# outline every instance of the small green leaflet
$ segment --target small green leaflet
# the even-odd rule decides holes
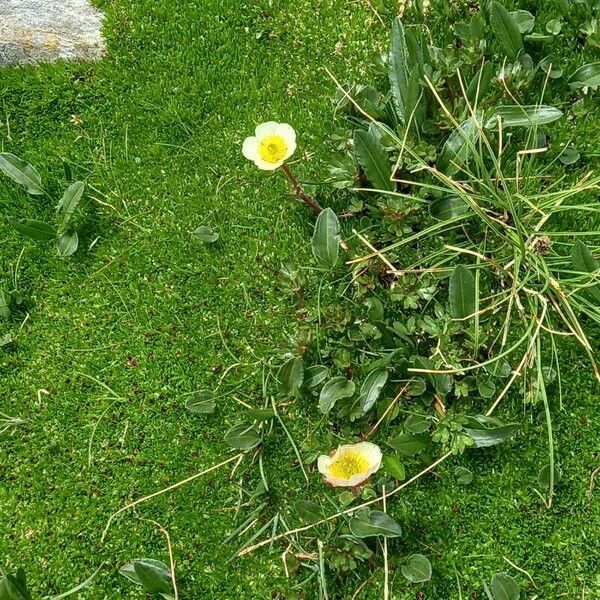
[[[392,174],[392,166],[388,158],[388,155],[381,143],[380,137],[370,130],[356,130],[354,137],[354,148],[359,165],[361,166],[367,178],[376,190],[389,191],[394,191],[396,184],[391,180]]]
[[[71,230],[65,232],[58,238],[57,243],[57,247],[59,256],[64,257],[70,256],[75,253],[77,249],[79,244],[79,240],[77,231]]]
[[[473,315],[475,311],[476,302],[475,279],[471,272],[463,265],[456,266],[451,275],[449,285],[449,297],[451,312],[454,319],[465,319]]]
[[[510,59],[515,60],[522,49],[523,51],[523,42],[519,26],[516,20],[506,8],[495,0],[490,7],[490,22],[495,35]]]
[[[387,381],[388,377],[388,372],[384,369],[377,369],[368,374],[360,389],[359,398],[359,403],[363,414],[366,414],[373,406],[380,396],[381,392]]]
[[[406,100],[409,79],[407,67],[410,63],[408,59],[408,53],[404,29],[401,19],[398,16],[393,22],[392,26],[389,55],[388,60],[388,74],[394,107],[399,120],[404,123],[407,121]]]
[[[329,268],[333,268],[337,264],[339,256],[340,234],[339,220],[331,208],[326,208],[317,216],[312,241],[312,249],[314,257],[321,263]]]
[[[133,582],[141,586],[148,592],[152,594],[172,594],[173,590],[171,574],[168,567],[163,563],[153,559],[139,558],[123,566],[119,571],[121,575]]]
[[[563,116],[563,112],[559,109],[554,107],[543,105],[509,105],[507,106],[497,106],[485,124],[485,128],[493,130],[497,129],[498,125],[498,116],[501,119],[503,128],[518,127],[534,127],[551,123],[559,119]]]
[[[0,170],[2,171],[14,181],[24,186],[27,192],[32,195],[42,195],[44,192],[41,185],[41,178],[39,174],[33,166],[10,153],[0,153]]]
[[[353,396],[355,391],[355,383],[342,376],[336,376],[328,381],[322,388],[319,399],[319,410],[326,415],[334,406],[337,401],[341,399]]]
[[[234,426],[226,433],[224,438],[225,442],[233,448],[243,450],[251,449],[257,446],[261,442],[260,432],[252,425],[243,423]]]
[[[216,402],[211,393],[207,390],[199,390],[188,397],[185,404],[186,409],[193,413],[204,414],[210,414],[214,412],[216,407]]]
[[[57,206],[56,210],[63,213],[62,226],[64,227],[68,224],[78,205],[83,195],[85,188],[85,183],[81,181],[76,181],[66,189],[62,197]]]
[[[569,84],[572,89],[576,89],[588,87],[594,89],[600,86],[600,62],[588,63],[579,68],[573,73],[569,79]]]
[[[481,125],[476,118],[472,116],[459,125],[460,126],[452,132],[446,141],[438,158],[437,165],[440,170],[449,174],[454,174],[459,170],[459,166],[465,163],[472,151],[479,137],[480,129]]]
[[[505,573],[496,573],[492,578],[490,588],[484,583],[484,588],[490,600],[520,600],[520,587],[514,578]]]
[[[304,371],[302,359],[299,357],[291,357],[282,365],[278,372],[277,378],[280,384],[281,393],[285,396],[297,396],[304,379]]]
[[[600,265],[586,245],[580,240],[576,240],[572,249],[571,260],[572,268],[580,273],[594,275],[598,276]],[[580,291],[596,301],[600,303],[600,282],[598,284],[587,286]]]
[[[365,509],[357,512],[352,518],[349,523],[350,532],[357,537],[363,538],[381,535],[385,537],[396,537],[401,536],[402,532],[400,526],[390,517],[382,511]]]
[[[421,583],[429,581],[432,575],[432,569],[430,561],[423,554],[414,554],[409,557],[404,565],[402,565],[401,570],[406,579],[412,583]]]
[[[41,221],[33,219],[23,219],[19,220],[11,217],[9,219],[9,223],[22,234],[31,239],[38,241],[50,241],[56,239],[57,233],[52,226]]]
[[[316,365],[309,367],[305,370],[303,386],[307,388],[311,389],[319,385],[324,382],[327,377],[329,372],[327,367],[323,365]]]
[[[199,226],[193,233],[194,237],[203,242],[208,243],[212,243],[216,242],[219,238],[219,234],[211,228],[207,226]]]
[[[519,429],[519,423],[502,424],[499,420],[491,417],[481,415],[470,419],[467,427],[465,427],[465,432],[474,440],[476,448],[483,448],[497,445],[506,441],[512,437]]]
[[[402,434],[386,442],[389,446],[396,450],[401,456],[412,456],[427,448],[429,443],[428,438],[412,434]]]

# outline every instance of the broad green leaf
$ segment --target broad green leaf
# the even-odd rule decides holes
[[[41,178],[39,174],[33,166],[14,155],[9,153],[0,153],[0,170],[16,182],[24,186],[27,192],[32,195],[41,195],[44,193],[41,185]]]
[[[558,19],[553,19],[549,21],[548,21],[546,25],[546,29],[550,34],[554,35],[558,35],[561,31],[562,27],[562,22]]]
[[[67,188],[57,206],[56,210],[63,213],[62,226],[64,227],[68,224],[74,213],[83,195],[85,188],[85,183],[81,181],[76,181]]]
[[[454,474],[457,479],[457,483],[461,485],[466,485],[470,484],[473,480],[473,473],[468,469],[464,467],[460,466],[455,469]]]
[[[384,467],[387,473],[399,481],[403,481],[406,477],[405,467],[403,463],[398,459],[391,455],[387,454],[383,456],[382,462]]]
[[[541,487],[545,489],[550,489],[550,480],[551,468],[549,464],[541,468],[538,474],[538,482]],[[553,481],[555,485],[559,481],[561,477],[561,473],[559,469],[558,470],[555,465],[554,470],[554,474]]]
[[[57,243],[58,252],[59,256],[63,257],[67,257],[72,255],[78,250],[79,240],[77,231],[70,230],[65,232],[58,238]]]
[[[423,554],[413,554],[407,559],[406,563],[402,565],[401,570],[406,579],[412,583],[420,583],[430,581],[432,574],[432,568],[429,560]]]
[[[354,148],[359,165],[361,166],[367,178],[375,189],[386,191],[395,191],[395,184],[391,179],[392,174],[391,172],[392,166],[388,158],[388,154],[382,145],[380,138],[371,131],[360,130],[356,130],[354,136]]]
[[[496,129],[498,125],[497,116],[501,117],[503,128],[516,127],[534,127],[551,123],[561,118],[563,114],[558,108],[544,105],[528,105],[526,106],[512,105],[506,106],[497,106],[492,115],[487,121],[485,125],[486,129]]]
[[[250,409],[243,415],[249,422],[253,422],[257,421],[260,422],[269,420],[275,417],[275,412],[271,409],[265,409],[260,408],[256,409]]]
[[[312,241],[312,251],[315,258],[324,265],[332,268],[337,264],[339,256],[340,232],[339,222],[337,217],[331,208],[326,208],[317,216]]]
[[[25,571],[21,568],[19,568],[15,576],[11,574],[6,574],[0,581],[0,600],[31,600],[32,597],[27,587]]]
[[[480,126],[476,118],[470,116],[467,120],[460,124],[459,128],[452,132],[446,141],[438,158],[437,165],[440,170],[450,174],[454,174],[459,170],[459,166],[465,163],[478,139]]]
[[[366,414],[373,406],[378,399],[384,386],[388,378],[388,372],[384,369],[377,369],[368,374],[360,389],[359,396],[359,404],[363,413]]]
[[[456,196],[446,196],[432,201],[429,207],[430,214],[435,218],[441,220],[447,220],[465,213],[469,210],[469,206],[460,198]]]
[[[306,369],[304,375],[304,382],[303,384],[306,388],[311,389],[319,385],[324,382],[328,375],[329,371],[327,367],[323,365],[315,365]]]
[[[580,160],[580,154],[575,147],[568,146],[564,148],[564,149],[558,157],[561,163],[567,166],[574,164]]]
[[[518,28],[520,33],[527,33],[533,29],[535,22],[535,18],[533,14],[528,11],[524,10],[518,10],[510,13]]]
[[[429,444],[428,438],[421,436],[410,434],[402,434],[388,441],[388,445],[398,452],[401,456],[412,456],[424,450]]]
[[[454,319],[464,319],[470,316],[475,312],[476,300],[475,278],[467,268],[461,265],[456,266],[451,275],[449,285],[449,297],[451,312]]]
[[[154,559],[140,558],[133,561],[125,565],[119,570],[120,574],[135,583],[142,586],[147,591],[152,594],[161,594],[165,593],[169,594],[173,593],[171,574],[168,567],[163,563]]]
[[[401,536],[402,532],[400,526],[390,517],[382,511],[365,509],[357,512],[351,519],[349,523],[349,527],[352,534],[360,538],[371,537],[381,535],[385,537],[396,537]]]
[[[57,233],[54,228],[50,225],[35,219],[23,219],[19,220],[14,218],[9,218],[9,223],[23,235],[37,241],[50,241],[56,239]]]
[[[204,414],[210,414],[214,412],[216,408],[216,401],[209,390],[199,390],[188,397],[185,404],[186,409],[193,413]]]
[[[314,502],[306,500],[300,500],[294,505],[295,511],[302,523],[311,524],[319,521],[323,519],[325,515],[322,507]]]
[[[409,117],[406,110],[406,98],[408,89],[409,75],[407,66],[409,65],[408,54],[404,29],[401,19],[398,16],[393,22],[392,26],[390,46],[388,62],[388,75],[390,83],[393,102],[396,113],[401,122],[406,123]]]
[[[479,394],[484,398],[488,399],[492,397],[496,390],[496,386],[494,382],[490,379],[486,379],[477,381],[478,390]]]
[[[576,89],[585,87],[589,87],[594,89],[600,86],[600,62],[586,64],[576,70],[569,79],[569,84],[572,89]]]
[[[282,365],[278,372],[277,378],[280,384],[280,390],[283,395],[288,396],[297,396],[304,379],[304,373],[303,362],[300,357],[291,357]]]
[[[467,427],[465,427],[465,432],[474,440],[476,448],[483,448],[497,445],[506,441],[514,435],[519,430],[519,424],[515,423],[503,424],[496,419],[489,418],[489,417],[480,416],[475,418],[470,419]]]
[[[497,573],[492,577],[491,584],[491,591],[493,600],[520,600],[520,589],[518,584],[514,578],[505,573]]]
[[[5,291],[0,290],[0,318],[5,319],[10,318],[11,314],[10,303],[10,299],[9,295],[4,292]]]
[[[419,376],[424,377],[427,382],[434,390],[443,395],[447,394],[451,391],[453,383],[453,379],[450,374],[438,373],[423,373],[419,372]],[[435,370],[435,365],[430,359],[420,356],[415,356],[412,360],[415,368],[431,370]]]
[[[494,65],[490,62],[485,62],[480,68],[471,81],[467,89],[467,98],[472,105],[478,105],[483,98],[485,98],[491,82],[494,76]]]
[[[411,414],[405,419],[404,426],[407,431],[413,434],[419,435],[425,432],[430,428],[431,424],[431,420],[427,416],[419,414]]]
[[[572,248],[571,261],[573,270],[583,273],[598,276],[599,264],[585,244],[580,240],[576,240]],[[596,301],[600,302],[600,283],[583,288],[582,292]]]
[[[322,388],[319,399],[319,410],[326,415],[334,406],[337,401],[341,399],[353,396],[355,391],[355,383],[342,376],[336,376],[328,381]]]
[[[246,450],[251,449],[259,445],[261,440],[260,433],[253,425],[243,423],[234,426],[228,430],[224,438],[225,442],[230,446],[236,449]]]
[[[199,226],[193,233],[194,237],[206,243],[213,243],[217,241],[220,235],[211,228],[207,226]]]
[[[522,49],[523,51],[523,41],[519,27],[515,19],[504,6],[494,0],[490,7],[490,22],[494,33],[510,59],[515,60]]]

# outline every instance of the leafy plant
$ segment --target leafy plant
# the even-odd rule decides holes
[[[160,596],[166,600],[173,600],[175,597],[174,593],[172,575],[167,565],[157,560],[145,558],[139,558],[125,565],[119,570],[120,574],[129,580],[144,588],[146,592],[154,596]]]

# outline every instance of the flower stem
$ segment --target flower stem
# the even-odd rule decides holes
[[[284,163],[282,166],[283,171],[292,184],[296,198],[311,208],[316,215],[320,214],[323,209],[316,200],[304,192],[299,181],[291,171],[288,165]]]

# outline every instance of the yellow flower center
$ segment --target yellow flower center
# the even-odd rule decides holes
[[[330,465],[329,470],[330,476],[336,479],[349,479],[354,476],[363,473],[367,471],[369,467],[369,462],[366,457],[355,452],[346,452],[333,461]]]
[[[286,154],[288,147],[284,138],[279,135],[273,134],[264,137],[259,143],[259,147],[258,149],[260,158],[264,161],[273,164],[282,161]]]

